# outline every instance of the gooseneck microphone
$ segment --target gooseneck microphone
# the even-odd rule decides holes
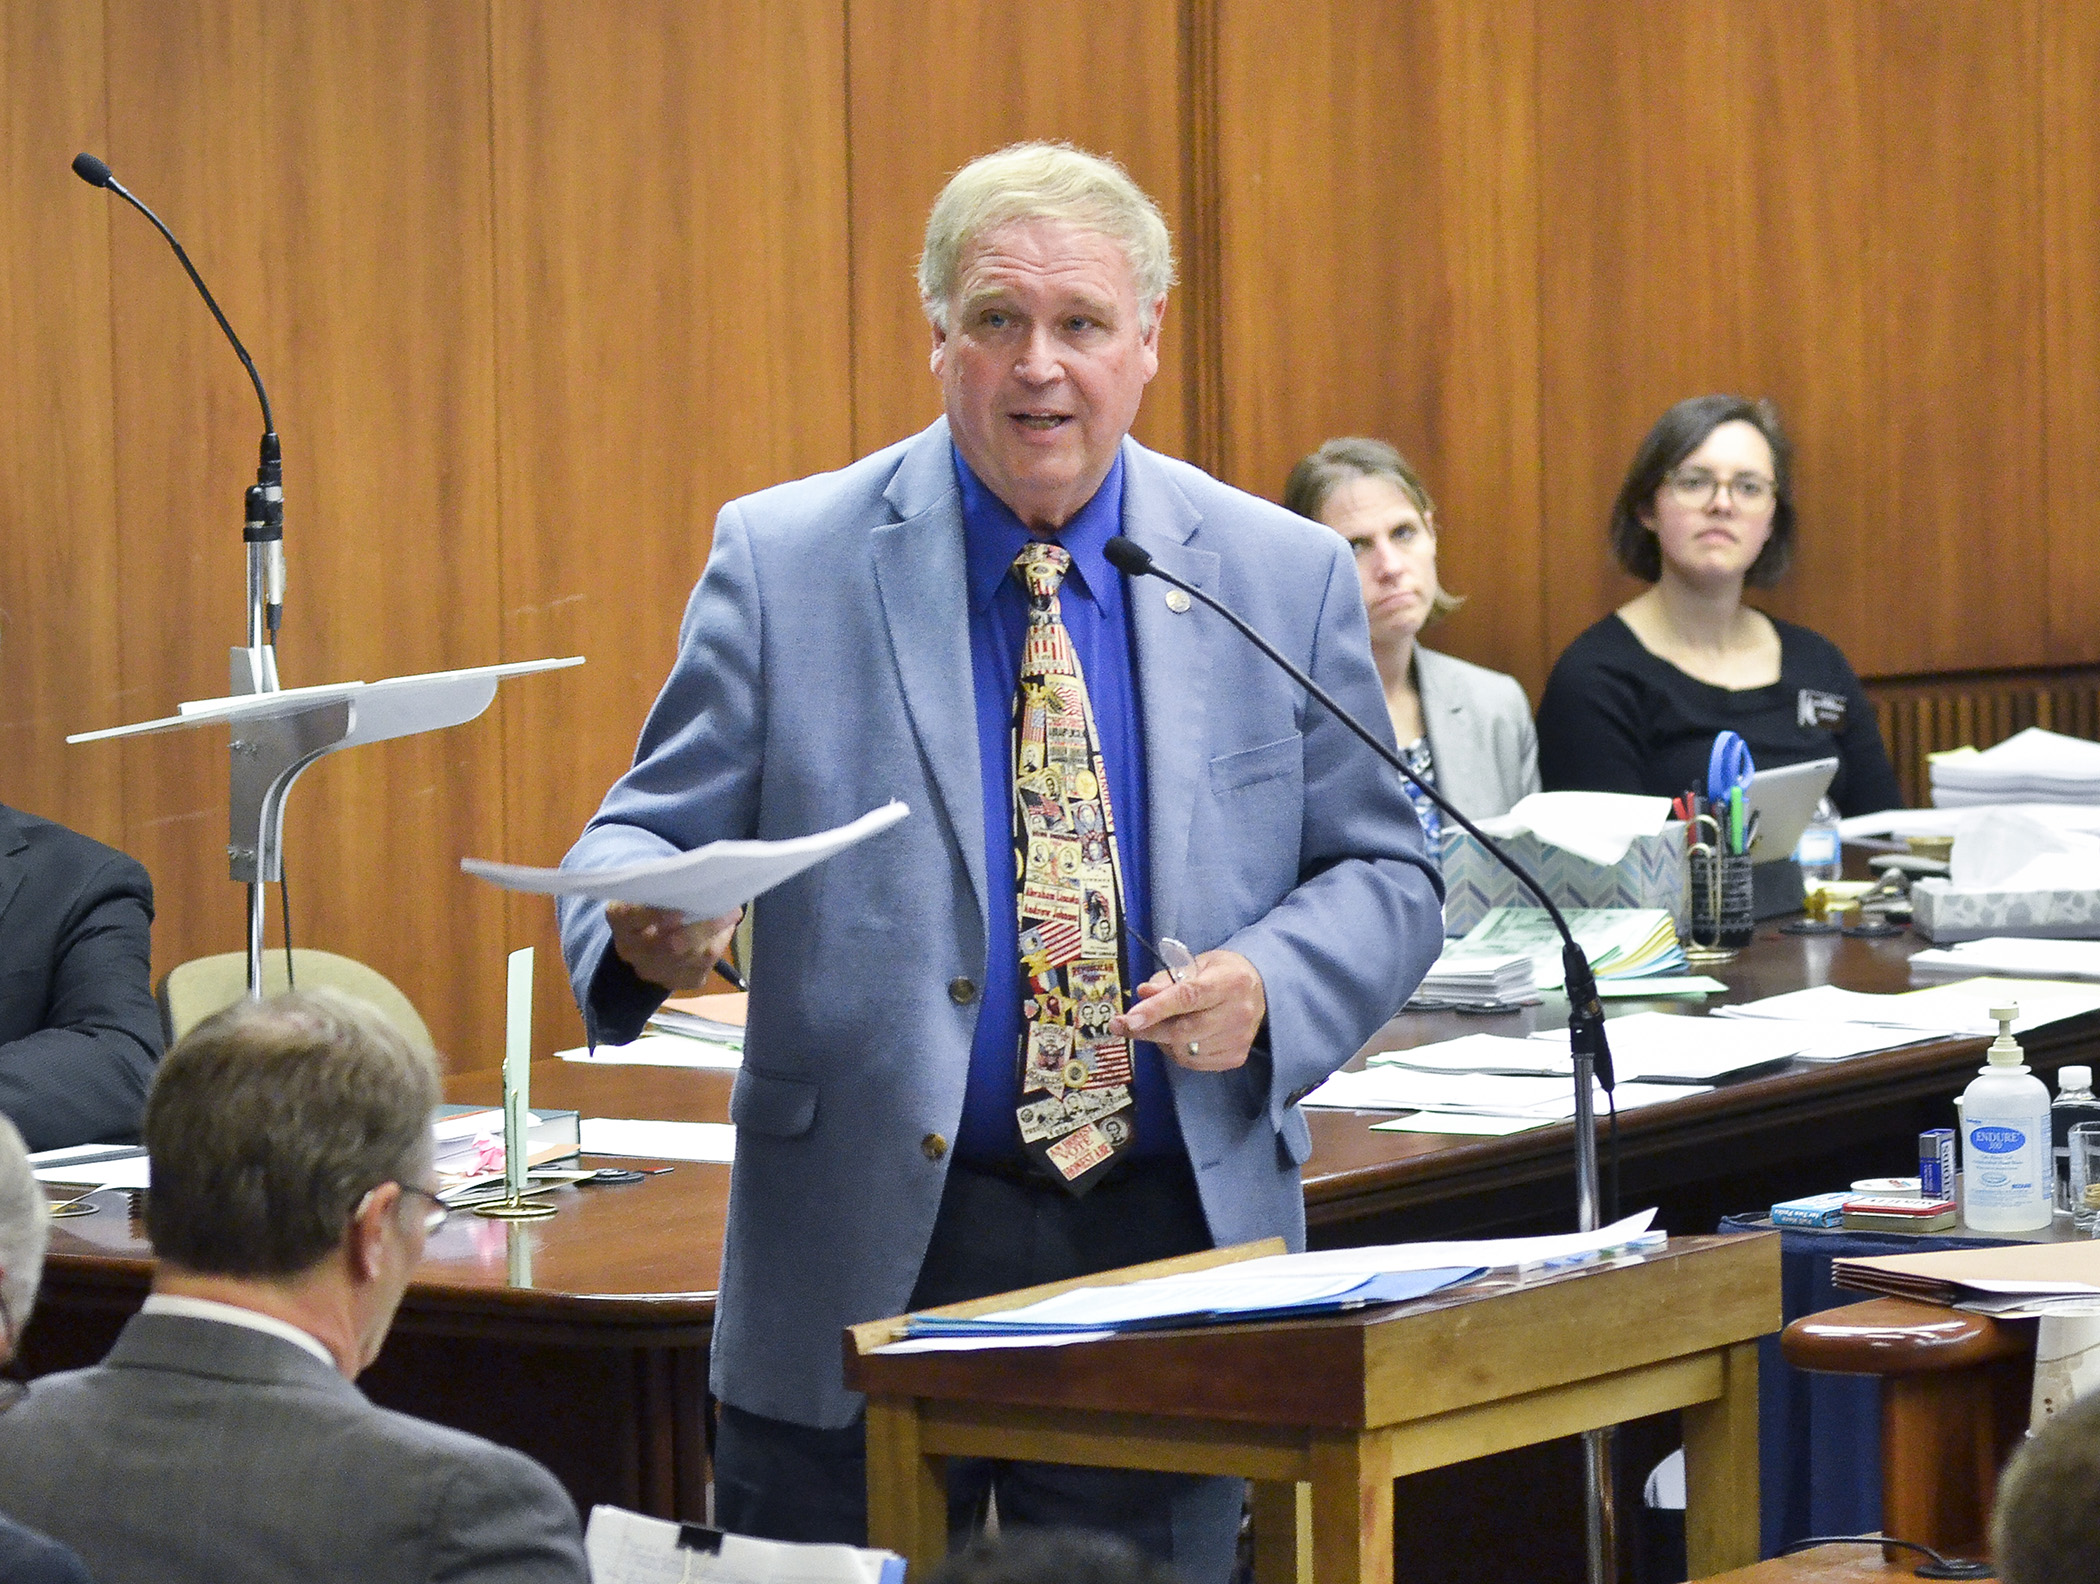
[[[1128,577],[1156,576],[1217,613],[1296,682],[1304,690],[1493,855],[1542,904],[1562,938],[1565,984],[1570,1004],[1569,1024],[1572,1055],[1590,1058],[1599,1085],[1609,1094],[1616,1086],[1605,1030],[1605,1019],[1588,959],[1575,941],[1562,912],[1529,871],[1455,807],[1434,786],[1422,780],[1390,749],[1316,682],[1238,614],[1211,595],[1160,567],[1149,552],[1126,536],[1116,536],[1103,547],[1107,561]]]
[[[146,217],[170,245],[248,373],[258,396],[264,425],[256,484],[247,490],[244,540],[249,548],[249,646],[259,670],[254,679],[254,691],[275,691],[274,660],[262,653],[266,641],[273,648],[281,620],[285,581],[281,447],[268,397],[257,368],[176,236],[160,218],[116,179],[106,161],[84,151],[72,160],[72,171],[90,185],[115,193]],[[267,686],[261,673],[267,668]]]

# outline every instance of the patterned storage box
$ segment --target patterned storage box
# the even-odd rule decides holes
[[[1593,908],[1665,908],[1672,914],[1681,935],[1686,927],[1688,908],[1684,824],[1672,821],[1656,836],[1636,839],[1617,866],[1598,865],[1527,833],[1502,842],[1506,849],[1538,879],[1559,906]],[[1449,822],[1442,829],[1442,864],[1447,890],[1443,919],[1447,936],[1462,936],[1496,905],[1536,907],[1536,899],[1472,837]]]
[[[2100,938],[2100,893],[2087,890],[2047,891],[1955,891],[1945,879],[1921,878],[1912,884],[1913,929],[1937,945],[1993,937]]]

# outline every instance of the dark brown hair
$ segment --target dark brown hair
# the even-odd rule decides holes
[[[1280,503],[1298,515],[1317,522],[1328,499],[1336,489],[1357,478],[1381,478],[1393,483],[1421,514],[1426,525],[1435,533],[1434,505],[1426,486],[1409,462],[1389,443],[1372,438],[1340,437],[1325,442],[1294,465]],[[1440,579],[1428,620],[1435,620],[1461,608],[1466,597],[1445,592]]]
[[[159,1068],[144,1113],[143,1134],[153,1167],[145,1221],[157,1255],[195,1273],[244,1277],[287,1277],[314,1267],[340,1243],[363,1196],[384,1182],[411,1182],[429,1167],[432,1112],[441,1095],[435,1064],[366,1004],[332,991],[320,990],[238,1003],[200,1022],[169,1052]]]
[[[1791,563],[1795,534],[1795,510],[1792,492],[1791,451],[1776,407],[1765,397],[1754,401],[1732,395],[1714,394],[1679,401],[1661,416],[1638,448],[1612,510],[1609,533],[1615,559],[1631,575],[1654,584],[1661,576],[1661,555],[1655,532],[1642,521],[1642,513],[1653,511],[1657,495],[1669,474],[1726,422],[1748,422],[1764,436],[1772,452],[1775,478],[1775,502],[1771,531],[1760,554],[1744,576],[1749,586],[1769,587],[1777,583]]]

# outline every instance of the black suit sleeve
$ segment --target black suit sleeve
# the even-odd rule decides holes
[[[74,884],[62,859],[40,859],[7,909],[8,961],[0,965],[1,1016],[22,1033],[0,1044],[0,1109],[16,1123],[31,1151],[136,1137],[148,1084],[163,1047],[159,1012],[151,992],[150,937],[152,890],[145,868],[125,855],[94,845],[98,863]],[[41,949],[22,950],[33,938]]]
[[[1559,658],[1550,676],[1537,713],[1538,766],[1541,785],[1547,791],[1577,790],[1643,794],[1652,790],[1646,783],[1650,754],[1639,728],[1642,708],[1637,686],[1624,668],[1603,663],[1594,632],[1579,637]]]

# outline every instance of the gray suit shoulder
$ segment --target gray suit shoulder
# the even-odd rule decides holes
[[[1416,651],[1419,677],[1423,692],[1461,697],[1479,707],[1519,711],[1529,718],[1531,706],[1522,685],[1515,677],[1443,652],[1429,649],[1417,643]]]
[[[471,1434],[395,1411],[369,1406],[358,1416],[364,1436],[381,1443],[373,1456],[398,1458],[404,1466],[419,1468],[432,1508],[433,1580],[501,1580],[518,1584],[584,1584],[588,1577],[575,1502],[548,1469],[527,1455]]]

